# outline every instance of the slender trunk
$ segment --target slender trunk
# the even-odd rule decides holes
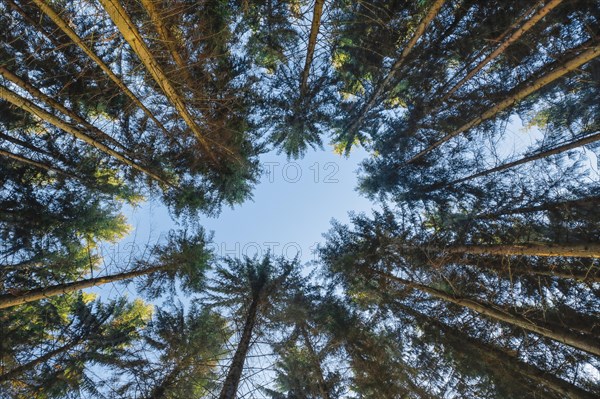
[[[51,97],[45,94],[16,75],[0,64],[0,76],[1,76],[12,82],[20,88],[27,91],[33,96],[39,99],[70,118],[98,136],[105,139],[117,147],[125,151],[127,155],[130,155],[130,151],[120,143],[109,135],[91,124],[73,111],[68,109]]]
[[[7,141],[19,146],[27,149],[33,152],[52,157],[54,155],[49,152],[45,150],[39,148],[29,143],[19,139],[0,132],[0,139]]]
[[[600,205],[600,197],[596,196],[592,196],[574,200],[569,200],[554,202],[543,203],[538,205],[528,206],[504,210],[496,212],[477,214],[471,218],[475,220],[480,219],[495,219],[501,216],[546,211],[575,211],[580,210],[587,211],[591,211]]]
[[[177,40],[168,28],[164,23],[159,8],[156,4],[156,0],[141,0],[142,7],[146,10],[160,37],[161,41],[169,52],[178,69],[183,75],[189,89],[194,88],[194,80],[191,76],[187,65],[177,48]]]
[[[347,129],[353,135],[361,126],[367,114],[377,102],[397,72],[403,65],[406,59],[424,33],[427,27],[438,14],[443,5],[446,0],[436,0],[431,6],[426,14],[417,27],[411,38],[404,48],[400,56],[393,65],[390,71],[378,85],[375,90],[354,121]]]
[[[544,151],[539,152],[508,163],[497,166],[481,172],[476,173],[466,177],[455,180],[445,185],[445,187],[461,183],[477,178],[489,175],[493,173],[500,172],[526,163],[545,158],[549,156],[557,154],[595,142],[600,140],[600,132],[587,137],[576,140],[570,143],[566,144]]]
[[[0,295],[0,309],[7,308],[36,301],[54,296],[65,294],[105,284],[124,280],[153,273],[161,270],[163,267],[153,267],[145,269],[132,271],[101,277],[87,279],[40,288],[35,289],[18,293],[4,294]]]
[[[75,175],[70,173],[38,161],[32,160],[23,156],[9,152],[0,148],[0,155],[17,161],[24,164],[36,167],[37,168],[53,172],[76,180],[80,179]]]
[[[0,98],[4,99],[16,106],[59,128],[90,145],[123,163],[147,175],[157,181],[168,186],[173,187],[172,183],[166,181],[159,176],[134,162],[123,155],[115,151],[79,130],[71,124],[42,109],[27,99],[22,97],[3,86],[0,86]]]
[[[459,89],[479,72],[488,64],[504,52],[509,46],[515,42],[545,16],[562,2],[562,0],[552,0],[539,10],[530,18],[508,38],[503,42],[491,53],[474,68],[466,74],[467,75],[448,91],[439,102],[440,104],[446,101]]]
[[[304,97],[307,91],[307,83],[313,59],[318,35],[320,27],[324,3],[325,0],[315,0],[313,15],[307,50],[306,58],[304,67],[301,78],[300,89],[300,97]]]
[[[457,77],[465,72],[470,66],[471,62],[479,58],[481,54],[482,54],[495,44],[503,42],[505,37],[514,31],[515,27],[520,24],[523,20],[534,12],[540,5],[544,3],[544,0],[536,2],[517,18],[512,25],[496,38],[489,40],[490,44],[488,44],[481,49],[477,51],[465,61],[465,65],[453,74],[442,86],[442,87],[435,92],[435,97],[442,95],[446,89]],[[428,110],[431,113],[436,112],[441,104],[441,101],[435,101],[436,105]]]
[[[1,375],[0,376],[0,383],[13,379],[19,376],[28,371],[60,354],[67,352],[79,344],[79,340],[75,340],[67,344],[49,352],[29,362],[15,368]]]
[[[489,304],[466,298],[457,297],[432,287],[411,281],[383,272],[374,269],[370,272],[383,276],[410,288],[416,289],[437,298],[471,310],[495,320],[503,322],[560,342],[564,344],[600,357],[600,342],[590,336],[576,333],[566,328],[554,325],[550,326],[542,321],[535,321],[518,314],[514,314],[508,311],[499,309]]]
[[[549,372],[542,370],[535,366],[521,360],[515,355],[505,350],[472,337],[434,318],[417,311],[407,306],[401,305],[402,310],[416,318],[423,320],[428,324],[432,325],[436,332],[441,331],[446,337],[450,338],[450,342],[456,342],[454,350],[463,352],[465,348],[473,348],[490,367],[490,372],[501,376],[503,372],[508,372],[514,377],[524,377],[551,390],[564,397],[574,399],[592,399],[594,396],[590,393],[569,382],[562,379]],[[463,353],[469,357],[469,351]],[[500,370],[497,366],[501,366]]]
[[[310,337],[306,329],[306,325],[304,323],[300,328],[300,332],[303,338],[305,344],[310,354],[313,365],[317,373],[319,391],[322,399],[329,399],[329,394],[323,373],[320,360],[310,340]]]
[[[208,139],[202,131],[195,119],[187,109],[184,99],[179,95],[160,65],[149,50],[136,26],[118,0],[99,0],[99,1],[125,39],[137,55],[160,88],[190,129],[195,135],[198,141],[203,148],[205,153],[213,162],[218,161],[209,144],[209,141],[221,148],[230,151],[212,140]]]
[[[99,56],[95,54],[93,50],[85,44],[81,38],[77,34],[61,16],[44,0],[32,0],[71,40],[91,59],[98,65],[101,69],[117,86],[122,91],[130,98],[135,105],[143,111],[145,115],[149,118],[169,137],[170,133],[164,126],[141,101],[122,81]]]
[[[251,343],[252,335],[258,314],[259,298],[258,293],[253,299],[248,310],[244,326],[242,335],[231,364],[229,368],[228,373],[219,396],[219,399],[235,399],[237,392],[246,357]]]
[[[521,275],[545,276],[555,278],[570,279],[584,283],[591,283],[600,282],[600,269],[593,266],[586,270],[577,270],[573,268],[555,267],[541,266],[529,267],[518,263],[516,264],[504,265],[495,259],[490,261],[486,260],[483,264],[479,262],[464,261],[466,265],[481,269],[482,268],[489,269],[497,273],[507,273]]]
[[[586,43],[585,47],[589,47],[589,49],[559,66],[555,67],[551,72],[544,75],[525,87],[517,91],[512,95],[506,98],[477,117],[471,120],[462,126],[433,143],[405,163],[410,164],[415,162],[444,143],[489,119],[501,112],[508,109],[531,94],[571,72],[600,55],[600,44],[590,45]]]
[[[457,254],[461,253],[468,254],[472,254],[514,256],[530,256],[553,257],[571,257],[594,258],[600,258],[600,244],[595,243],[585,244],[554,244],[550,243],[544,244],[534,244],[524,243],[522,244],[492,245],[458,245],[448,247],[442,250],[450,254]]]

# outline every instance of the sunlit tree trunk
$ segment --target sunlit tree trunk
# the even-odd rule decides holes
[[[494,173],[499,172],[530,162],[541,159],[589,144],[593,143],[600,140],[600,133],[598,133],[593,135],[573,141],[573,142],[553,148],[549,150],[538,152],[538,153],[523,157],[517,160],[491,168],[487,170],[473,174],[464,178],[458,179],[447,184],[449,186],[465,182],[477,178],[486,176]]]
[[[309,38],[305,63],[301,78],[300,89],[300,97],[304,97],[306,93],[309,74],[313,59],[318,35],[320,27],[324,4],[324,0],[315,0],[315,2],[311,27]]]
[[[401,278],[388,273],[382,272],[374,269],[369,272],[384,276],[407,287],[415,289],[447,302],[469,309],[492,319],[506,323],[557,341],[600,357],[600,342],[593,338],[586,335],[576,333],[568,329],[559,326],[551,325],[542,321],[535,321],[520,315],[514,314],[508,311],[499,309],[489,304],[466,298],[461,298],[429,286]]]
[[[230,150],[215,142],[207,137],[187,108],[184,100],[179,94],[167,76],[158,62],[154,57],[145,43],[140,33],[126,11],[118,0],[99,0],[115,25],[129,44],[168,99],[193,133],[204,150],[204,154],[213,161],[216,162],[217,158],[215,153],[209,142],[225,150],[231,154]]]
[[[194,85],[193,80],[189,72],[188,67],[184,59],[179,52],[177,44],[177,40],[165,24],[161,15],[161,11],[157,5],[155,0],[143,0],[140,2],[150,17],[161,39],[161,41],[169,52],[174,62],[178,69],[178,72],[181,72],[189,89],[193,89]]]
[[[549,73],[539,78],[532,83],[517,91],[512,95],[506,98],[480,115],[433,143],[406,162],[408,164],[413,163],[418,160],[444,143],[495,116],[501,112],[508,109],[531,94],[571,72],[600,55],[600,45],[596,44],[591,46],[587,42],[582,48],[589,48],[577,56],[562,64],[556,67]]]
[[[436,0],[431,6],[422,20],[421,20],[411,38],[404,48],[399,58],[394,63],[390,71],[377,86],[367,102],[363,107],[354,121],[347,129],[353,135],[361,126],[367,114],[379,100],[381,96],[395,75],[403,65],[406,59],[424,33],[427,27],[438,14],[443,5],[446,0]]]
[[[592,399],[594,395],[563,379],[556,376],[533,365],[520,360],[515,354],[504,349],[471,337],[459,330],[446,324],[435,318],[426,315],[407,306],[400,305],[403,311],[418,319],[422,320],[436,330],[443,332],[444,336],[449,338],[457,344],[456,350],[471,348],[484,360],[490,365],[490,373],[495,374],[497,368],[501,367],[500,373],[508,372],[517,378],[524,377],[555,392],[563,397],[574,399]]]
[[[114,145],[125,151],[128,156],[131,152],[127,148],[103,131],[89,123],[73,111],[68,109],[51,97],[45,94],[4,67],[5,66],[0,65],[0,75],[13,83],[22,89],[28,92],[33,96],[49,105],[51,107],[67,116],[101,138],[105,139]]]
[[[150,274],[161,270],[163,267],[154,267],[100,277],[87,279],[66,283],[20,292],[0,295],[0,309],[7,308],[23,304],[37,301],[42,299],[77,291],[113,282],[116,282]]]
[[[442,250],[453,255],[459,253],[468,254],[497,255],[510,256],[530,256],[553,257],[571,257],[600,258],[600,244],[529,244],[525,243],[523,244],[491,245],[457,245],[448,247]]]
[[[169,132],[164,126],[141,101],[122,81],[99,56],[95,54],[93,50],[85,44],[81,38],[77,34],[45,0],[32,0],[83,52],[99,66],[102,70],[117,86],[123,92],[132,100],[135,105],[143,111],[145,115],[151,119],[167,136],[171,136]]]
[[[508,38],[504,41],[491,53],[486,57],[462,79],[445,94],[439,102],[440,104],[444,102],[449,98],[468,81],[478,73],[488,64],[504,52],[509,46],[515,42],[524,34],[528,31],[538,22],[563,1],[561,0],[552,0],[534,14]]]
[[[110,148],[86,134],[79,131],[76,127],[69,123],[42,109],[27,99],[22,97],[5,87],[0,86],[0,98],[5,100],[18,107],[61,129],[79,139],[123,163],[147,175],[153,179],[161,183],[173,187],[172,183],[166,181],[153,172],[139,165],[125,156]]]

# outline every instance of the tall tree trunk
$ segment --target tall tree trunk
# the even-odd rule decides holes
[[[20,88],[30,93],[31,95],[44,102],[51,107],[67,116],[76,122],[80,124],[86,129],[94,133],[95,135],[108,141],[125,152],[129,157],[131,153],[127,148],[112,137],[98,128],[88,122],[73,111],[68,109],[53,98],[45,94],[35,87],[25,81],[1,65],[0,66],[0,76],[1,76],[12,82]]]
[[[96,55],[92,49],[88,47],[67,22],[62,19],[45,0],[32,0],[76,45],[91,59],[99,66],[102,70],[117,86],[123,92],[132,100],[135,105],[143,111],[145,115],[149,118],[170,138],[170,133],[165,127],[140,100],[121,80],[100,57]]]
[[[538,7],[544,3],[544,0],[539,0],[521,14],[513,23],[513,24],[504,31],[498,36],[490,40],[488,44],[468,57],[464,66],[454,73],[442,86],[442,87],[435,92],[435,98],[443,94],[448,86],[467,70],[468,70],[472,62],[477,59],[491,47],[499,43],[504,42],[505,37],[515,30],[515,27],[519,25],[524,20],[534,12]],[[429,113],[435,112],[441,104],[441,101],[435,101],[435,106],[428,109]]]
[[[248,310],[241,338],[229,368],[228,373],[219,396],[219,399],[235,399],[237,392],[239,383],[248,351],[251,343],[252,335],[258,314],[259,300],[260,295],[256,293],[248,309]]]
[[[33,369],[37,366],[51,359],[56,356],[67,352],[79,344],[79,340],[75,340],[49,352],[29,362],[15,368],[1,375],[0,376],[0,383],[13,379],[19,376],[28,371]]]
[[[495,212],[476,214],[470,218],[474,220],[483,219],[495,219],[501,216],[510,215],[521,214],[544,211],[563,211],[567,212],[580,210],[583,211],[593,211],[596,207],[600,206],[600,197],[596,196],[581,198],[582,199],[560,201],[543,203],[538,205],[527,206],[497,211],[499,212]]]
[[[87,279],[45,287],[35,289],[27,291],[0,295],[0,309],[7,308],[36,301],[54,296],[65,294],[105,284],[129,279],[153,273],[161,270],[162,266],[149,268],[100,277]]]
[[[125,39],[142,62],[155,81],[168,99],[191,130],[204,150],[205,155],[214,162],[217,163],[217,158],[215,153],[209,142],[231,154],[231,150],[207,137],[187,108],[184,100],[179,94],[167,76],[158,62],[149,50],[136,26],[118,0],[99,0],[99,1]]]
[[[5,87],[0,85],[0,97],[18,107],[61,129],[97,149],[125,164],[147,175],[151,178],[167,186],[174,187],[173,184],[163,179],[151,171],[139,165],[125,156],[115,151],[86,134],[81,132],[74,126],[39,107],[27,99],[22,97]]]
[[[504,41],[491,53],[486,57],[462,79],[445,94],[439,102],[441,104],[448,100],[452,95],[479,72],[488,64],[504,52],[509,46],[515,42],[545,16],[562,2],[562,0],[552,0],[540,9],[509,37]]]
[[[600,357],[600,342],[590,336],[574,332],[569,329],[553,325],[549,325],[542,321],[535,321],[518,314],[514,314],[508,311],[499,309],[489,304],[466,298],[458,297],[432,287],[426,285],[411,281],[374,269],[369,269],[370,272],[383,276],[391,280],[399,283],[409,288],[413,288],[437,298],[471,310],[495,320],[506,323],[557,341]]]
[[[590,136],[579,139],[567,144],[562,145],[551,149],[539,152],[538,153],[523,157],[517,160],[491,168],[481,172],[476,173],[466,177],[455,180],[445,185],[445,187],[465,182],[477,178],[489,175],[493,173],[500,172],[526,163],[545,158],[549,156],[557,154],[595,142],[600,140],[600,133],[598,133]]]
[[[300,87],[300,98],[304,97],[307,91],[307,85],[316,45],[318,35],[320,27],[324,3],[325,0],[315,0],[315,2],[311,27],[309,38],[305,63],[301,78]]]
[[[80,180],[80,178],[75,175],[70,173],[38,161],[32,160],[23,156],[16,154],[10,152],[0,148],[0,156],[15,160],[21,163],[28,165],[33,166],[40,169],[53,172],[76,180]]]
[[[600,44],[591,45],[587,42],[582,48],[589,48],[570,60],[556,67],[550,72],[537,79],[532,83],[514,93],[486,111],[479,116],[471,120],[452,132],[446,135],[412,157],[406,164],[410,164],[415,162],[444,143],[489,119],[501,112],[508,109],[531,94],[571,72],[600,55]]]
[[[473,348],[490,367],[489,371],[493,374],[500,374],[507,372],[517,379],[523,377],[547,388],[555,392],[563,397],[574,399],[592,399],[594,395],[563,379],[549,372],[542,370],[535,366],[519,359],[516,355],[503,349],[469,336],[461,331],[444,323],[437,319],[424,314],[407,306],[399,305],[403,311],[418,319],[419,319],[430,325],[436,332],[440,331],[454,343],[455,350],[463,352],[465,348]],[[464,355],[468,355],[468,350]],[[501,366],[500,370],[497,369]]]
[[[492,245],[458,245],[447,247],[443,249],[446,253],[453,254],[463,253],[464,254],[470,254],[514,256],[531,256],[554,257],[571,257],[594,258],[600,258],[600,244],[595,243],[585,244],[554,244],[550,243],[544,244],[532,244],[524,243],[522,244]]]
[[[308,333],[305,322],[300,327],[300,332],[303,338],[304,343],[308,350],[315,369],[317,373],[319,391],[322,399],[329,399],[330,396],[328,391],[326,382],[324,377],[320,359],[313,346]]]
[[[530,267],[519,263],[514,264],[511,261],[510,265],[504,265],[497,259],[485,259],[483,263],[469,260],[459,260],[460,263],[480,269],[483,268],[488,269],[497,273],[507,273],[521,275],[543,276],[555,278],[570,279],[584,283],[593,283],[600,282],[600,268],[593,266],[586,270],[578,270],[574,268],[539,266]]]
[[[191,76],[187,65],[184,59],[179,52],[177,44],[177,40],[163,21],[160,8],[157,5],[158,0],[141,0],[142,6],[146,10],[160,37],[161,41],[165,46],[178,69],[183,75],[185,81],[188,86],[188,89],[192,90],[194,86],[194,81]]]
[[[446,0],[436,0],[429,9],[425,17],[421,20],[411,38],[404,48],[399,58],[394,63],[390,71],[377,86],[367,102],[363,107],[354,121],[347,129],[353,136],[360,128],[367,114],[377,102],[395,75],[403,65],[406,59],[424,33],[427,27],[438,14],[443,5]]]

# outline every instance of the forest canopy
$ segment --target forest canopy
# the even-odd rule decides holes
[[[600,0],[479,1],[469,0],[255,0],[0,0],[0,398],[226,399],[445,398],[600,398]],[[350,223],[332,222],[312,262],[278,256],[224,256],[213,249],[213,233],[202,226],[206,218],[218,218],[224,208],[248,203],[265,170],[264,154],[277,153],[291,161],[321,150],[347,156],[359,149],[367,154],[356,174],[357,191],[372,203],[371,213],[350,212]],[[179,227],[125,260],[107,262],[101,249],[132,234],[126,211],[147,201],[159,202]],[[127,284],[129,295],[99,295],[91,288]]]

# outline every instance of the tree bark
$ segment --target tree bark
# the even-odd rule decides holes
[[[593,395],[579,387],[535,366],[520,360],[517,356],[491,344],[485,343],[478,339],[472,337],[434,318],[417,311],[407,306],[401,305],[402,309],[414,317],[419,318],[430,324],[437,330],[442,331],[445,336],[450,336],[452,340],[458,344],[455,350],[460,351],[464,347],[473,347],[490,366],[490,372],[495,375],[498,366],[502,366],[502,371],[507,371],[515,377],[525,377],[530,380],[542,385],[555,392],[563,397],[574,399],[593,399]]]
[[[587,244],[529,244],[526,243],[522,244],[492,245],[458,245],[447,247],[442,250],[450,254],[456,254],[460,253],[469,254],[497,255],[510,256],[531,256],[554,257],[572,257],[595,258],[600,258],[600,244],[595,243]]]
[[[103,144],[86,134],[81,132],[74,126],[39,107],[27,99],[22,97],[5,87],[0,85],[0,98],[1,98],[22,109],[59,128],[99,150],[127,165],[147,175],[157,181],[173,188],[173,184],[163,179],[153,172],[148,170],[121,154]]]
[[[486,111],[482,114],[466,123],[457,129],[436,141],[407,161],[406,164],[410,164],[415,162],[444,143],[489,119],[501,112],[508,109],[531,94],[578,68],[593,59],[600,55],[600,44],[595,44],[575,57],[555,68],[549,73],[539,78],[532,83],[514,93]],[[590,46],[587,43],[585,47]]]
[[[27,91],[33,96],[39,99],[47,104],[51,107],[67,116],[101,138],[104,138],[112,144],[124,151],[127,155],[131,155],[131,152],[124,146],[112,137],[98,128],[88,122],[73,111],[68,109],[60,103],[25,81],[1,65],[0,66],[0,76],[1,76],[12,82],[20,88]]]
[[[600,197],[596,196],[581,198],[581,199],[542,203],[542,204],[504,210],[496,212],[477,214],[471,218],[475,220],[480,219],[494,219],[500,216],[520,214],[544,211],[561,211],[584,210],[591,211],[600,205]]]
[[[3,309],[32,302],[47,298],[101,285],[124,280],[160,271],[163,267],[154,267],[145,269],[138,270],[100,277],[87,279],[40,288],[13,294],[4,294],[0,295],[0,309]]]
[[[46,3],[46,0],[32,0],[75,44],[91,59],[95,62],[110,79],[132,100],[135,105],[143,111],[145,115],[151,119],[169,138],[169,132],[164,126],[141,101],[121,80],[100,57],[96,55],[92,49],[88,47],[67,22],[62,19],[59,14],[54,11],[50,5]]]
[[[307,85],[316,45],[317,37],[319,32],[324,3],[325,0],[315,0],[313,15],[307,50],[306,58],[304,67],[301,78],[300,89],[300,97],[304,97],[307,91]]]
[[[32,160],[23,156],[16,154],[10,152],[0,148],[0,155],[17,161],[24,164],[48,171],[50,171],[76,180],[80,179],[75,175],[70,173],[38,161]]]
[[[520,315],[504,310],[498,309],[489,304],[479,302],[471,299],[458,297],[432,287],[397,277],[391,274],[372,269],[369,271],[382,276],[399,283],[407,287],[416,289],[439,299],[464,307],[495,320],[500,321],[557,341],[567,345],[600,357],[600,342],[593,338],[583,334],[576,333],[566,328],[554,325],[550,326],[542,321],[533,321]]]
[[[445,185],[445,187],[461,183],[477,178],[489,175],[490,174],[503,171],[526,163],[545,158],[549,156],[557,154],[595,142],[600,140],[600,132],[587,137],[576,140],[570,143],[566,144],[547,150],[536,153],[508,163],[497,166],[481,172],[476,173],[466,177],[455,180]]]
[[[188,67],[184,59],[178,51],[176,43],[177,41],[163,21],[159,7],[155,4],[156,0],[140,0],[143,7],[147,12],[159,35],[163,44],[169,52],[178,69],[183,75],[189,89],[193,89],[193,80],[189,72]]]
[[[304,323],[300,328],[300,332],[303,338],[305,344],[310,354],[311,358],[313,362],[313,366],[317,372],[318,384],[319,389],[322,399],[329,399],[329,394],[323,373],[320,360],[310,340],[310,337],[306,329],[306,325]]]
[[[446,0],[436,0],[431,6],[425,16],[418,25],[411,38],[404,48],[399,58],[394,63],[390,71],[377,86],[375,90],[354,121],[346,130],[353,134],[360,128],[367,114],[379,99],[397,72],[403,65],[406,59],[424,33],[427,27],[438,14],[443,5]]]
[[[15,368],[1,375],[0,376],[0,383],[13,379],[17,377],[25,372],[33,369],[37,366],[47,361],[60,354],[68,351],[78,345],[79,341],[80,340],[76,340],[68,344],[64,345],[41,356],[29,362]]]
[[[552,0],[539,10],[519,28],[508,38],[503,42],[491,53],[474,68],[466,74],[467,75],[448,91],[439,102],[441,104],[448,100],[456,91],[479,72],[488,64],[504,52],[509,46],[515,42],[524,34],[528,31],[538,22],[563,1],[561,0]]]
[[[259,294],[255,294],[248,310],[241,338],[229,368],[228,373],[219,396],[219,399],[235,399],[237,394],[238,387],[247,354],[251,343],[252,335],[258,314],[259,300]]]
[[[230,150],[208,138],[204,134],[194,118],[188,110],[183,99],[179,94],[165,73],[160,65],[149,50],[136,26],[118,0],[99,0],[99,1],[125,39],[137,55],[153,78],[165,95],[194,134],[202,147],[206,156],[216,163],[217,159],[209,143],[210,142],[231,154]]]

